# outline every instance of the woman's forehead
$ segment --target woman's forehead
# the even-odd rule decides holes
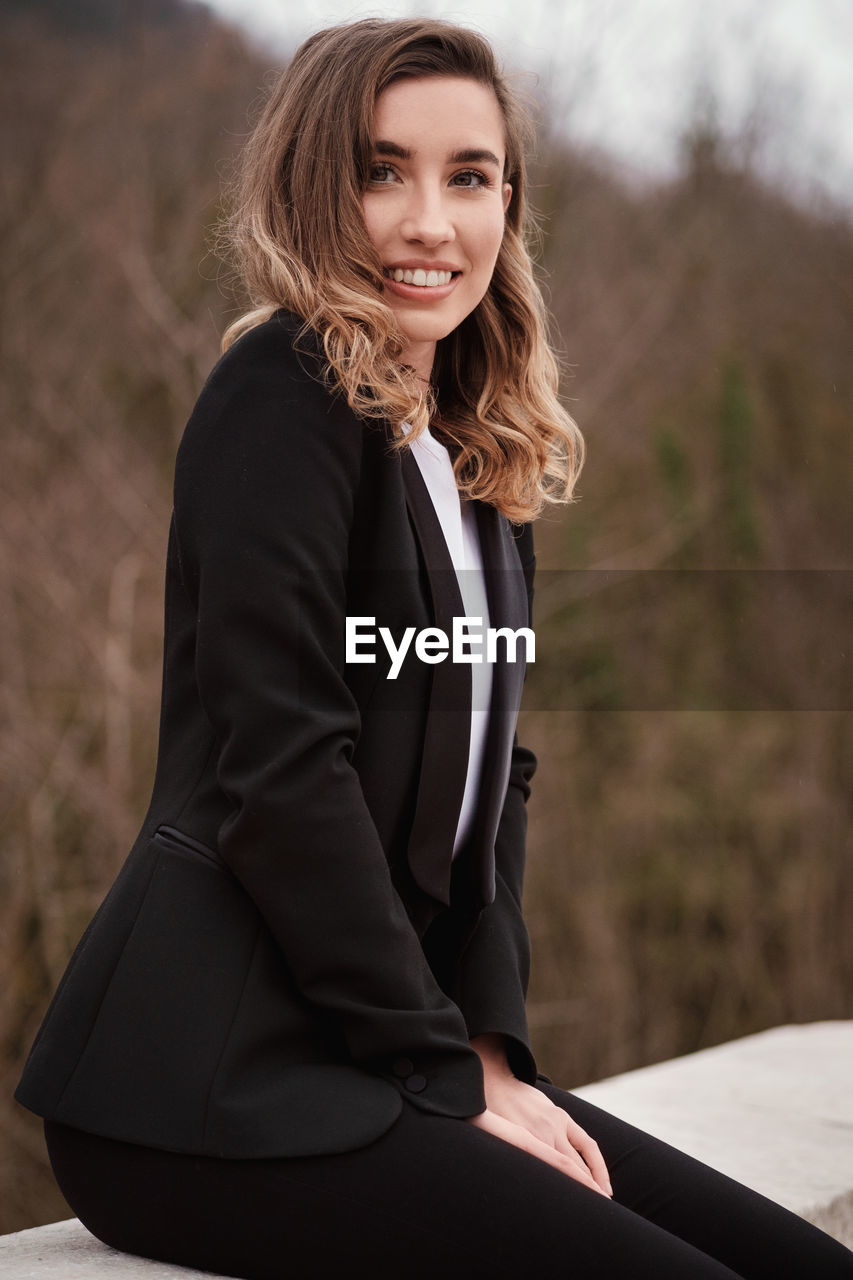
[[[421,76],[395,80],[379,94],[374,105],[372,134],[374,143],[385,142],[414,156],[427,151],[444,150],[461,153],[466,152],[491,153],[502,165],[505,148],[505,122],[499,102],[492,87],[468,77],[446,76]]]

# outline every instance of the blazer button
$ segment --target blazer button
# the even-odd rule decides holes
[[[415,1093],[421,1093],[427,1086],[427,1081],[424,1076],[417,1074],[412,1074],[405,1081],[405,1088],[409,1091]]]
[[[405,1079],[411,1076],[414,1070],[414,1064],[409,1058],[401,1057],[392,1062],[392,1071],[395,1076],[401,1079]]]

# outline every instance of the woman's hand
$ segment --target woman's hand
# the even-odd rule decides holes
[[[560,1108],[556,1106],[540,1091],[515,1078],[507,1063],[502,1036],[482,1035],[470,1041],[482,1061],[487,1110],[469,1119],[469,1123],[524,1150],[592,1189],[608,1197],[613,1194],[605,1163],[596,1142]]]

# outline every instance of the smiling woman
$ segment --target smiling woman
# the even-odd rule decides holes
[[[318,33],[301,48],[272,91],[247,149],[231,229],[253,309],[232,327],[179,445],[166,581],[166,629],[159,757],[150,809],[121,872],[74,954],[32,1050],[17,1097],[43,1117],[52,1166],[71,1207],[91,1230],[114,1248],[250,1280],[361,1275],[451,1280],[531,1274],[544,1280],[767,1280],[785,1275],[834,1280],[851,1275],[848,1252],[793,1216],[554,1086],[537,1072],[524,1013],[530,949],[521,911],[527,802],[536,760],[515,739],[526,655],[532,660],[533,519],[547,502],[568,501],[581,461],[580,435],[560,405],[540,296],[525,245],[524,119],[484,40],[443,21],[369,21]],[[385,650],[372,661],[358,627],[376,625]]]
[[[447,337],[480,304],[490,285],[504,233],[504,219],[513,189],[504,179],[506,165],[503,118],[494,92],[487,86],[463,77],[438,76],[397,81],[382,92],[376,102],[373,125],[376,137],[363,203],[367,232],[382,261],[386,296],[406,340],[400,357],[428,382],[433,368],[437,341]]]
[[[530,228],[525,153],[531,139],[531,121],[497,69],[491,48],[477,35],[447,23],[365,21],[319,33],[306,41],[272,92],[245,151],[230,230],[239,270],[255,306],[226,333],[226,346],[285,303],[321,336],[329,375],[358,415],[389,422],[392,448],[406,450],[429,424],[452,447],[455,478],[462,497],[487,501],[516,523],[533,519],[549,503],[569,500],[583,461],[583,439],[558,397],[558,370],[546,338],[547,318],[525,243]],[[451,272],[449,283],[429,283],[429,270]]]

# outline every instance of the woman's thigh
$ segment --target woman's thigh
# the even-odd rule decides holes
[[[648,1221],[681,1238],[749,1280],[778,1280],[782,1276],[815,1278],[853,1276],[853,1254],[841,1244],[782,1207],[685,1154],[580,1099],[549,1084],[539,1084],[543,1092],[566,1111],[598,1142],[610,1172],[615,1201]]]
[[[407,1108],[392,1129],[369,1147],[342,1155],[301,1159],[227,1161],[153,1151],[48,1126],[49,1143],[57,1177],[71,1205],[91,1230],[116,1248],[252,1280],[277,1280],[290,1270],[308,1278],[366,1273],[380,1280],[404,1274],[408,1280],[517,1277],[521,1271],[547,1280],[572,1276],[573,1280],[730,1280],[740,1272],[728,1269],[670,1229],[582,1187],[538,1160],[461,1121],[431,1116]],[[812,1269],[802,1274],[824,1276],[824,1272]]]

